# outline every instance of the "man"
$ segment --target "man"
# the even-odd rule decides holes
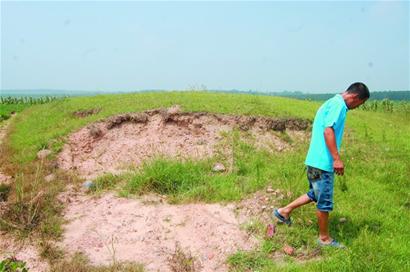
[[[334,171],[338,175],[344,175],[344,165],[339,155],[347,110],[359,107],[370,97],[369,91],[365,84],[361,83],[354,83],[344,92],[335,96],[324,103],[317,112],[314,120],[310,145],[308,153],[305,162],[307,166],[307,176],[309,183],[309,191],[286,206],[275,210],[273,215],[280,221],[289,225],[291,224],[290,214],[294,209],[313,201],[316,202],[318,223],[319,227],[319,237],[318,242],[320,246],[345,247],[329,236],[328,223],[329,212],[333,210],[333,201]]]

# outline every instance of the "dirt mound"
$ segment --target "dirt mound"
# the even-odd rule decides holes
[[[94,109],[81,110],[73,112],[72,114],[74,117],[83,118],[88,116],[91,115],[99,113],[101,110],[101,108],[92,108]]]
[[[234,204],[223,205],[217,204],[201,204],[169,205],[161,197],[154,195],[144,196],[140,199],[128,199],[116,197],[112,194],[107,194],[100,198],[93,199],[89,196],[68,196],[70,204],[66,210],[65,217],[69,222],[65,227],[65,232],[62,247],[69,252],[73,253],[77,251],[84,252],[94,264],[110,264],[113,260],[120,261],[132,261],[144,264],[147,271],[170,271],[168,262],[175,250],[177,244],[184,252],[192,254],[202,271],[227,271],[226,258],[240,249],[247,250],[252,249],[257,243],[255,239],[247,235],[240,227],[241,222],[236,218]]]
[[[58,158],[59,167],[66,170],[75,170],[81,176],[85,178],[94,178],[106,172],[117,173],[122,170],[140,165],[145,160],[160,155],[181,158],[204,158],[214,154],[217,143],[223,139],[222,132],[229,132],[236,128],[247,133],[257,145],[266,147],[273,150],[280,151],[287,148],[288,144],[275,135],[274,131],[297,130],[305,130],[310,126],[310,121],[299,119],[277,119],[265,117],[224,115],[202,112],[182,112],[178,105],[168,109],[156,109],[143,112],[118,115],[92,124],[71,135]]]

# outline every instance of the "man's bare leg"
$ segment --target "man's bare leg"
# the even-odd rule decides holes
[[[294,209],[306,204],[307,204],[313,201],[306,195],[308,194],[303,194],[305,195],[302,195],[290,203],[286,206],[278,209],[278,211],[281,215],[287,219],[288,217],[289,219],[290,214]]]
[[[318,210],[317,210],[316,214],[318,219],[319,231],[319,239],[324,243],[330,243],[332,240],[329,234],[328,225],[328,220],[329,214],[330,213]]]

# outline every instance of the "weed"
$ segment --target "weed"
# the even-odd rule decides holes
[[[0,263],[0,272],[28,272],[28,269],[25,262],[17,259],[13,257],[2,260]]]
[[[4,184],[0,184],[0,202],[4,202],[7,201],[8,197],[9,194],[11,189],[10,185]]]
[[[186,253],[184,252],[179,244],[176,244],[174,252],[171,255],[168,259],[168,265],[172,272],[192,272],[199,271],[198,269],[200,268],[196,262],[196,259],[192,256],[190,252]]]
[[[54,263],[51,267],[50,271],[53,272],[143,272],[144,270],[142,265],[134,263],[129,262],[125,262],[108,265],[102,266],[94,266],[89,263],[89,259],[81,253],[76,253],[68,260],[64,260],[60,262]]]
[[[105,190],[109,190],[115,188],[117,185],[126,180],[129,179],[129,174],[116,175],[109,173],[102,176],[101,176],[94,180],[93,185],[90,189],[90,192],[101,192]]]

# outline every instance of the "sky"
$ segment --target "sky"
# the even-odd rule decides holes
[[[132,91],[150,89],[183,90],[205,88],[209,90],[251,90],[263,92],[288,91],[299,91],[317,93],[343,91],[353,82],[362,81],[373,91],[392,90],[410,90],[409,2],[385,1],[351,2],[347,1],[259,2],[178,2],[58,1],[50,2],[28,1],[1,1],[1,68],[0,89],[51,89],[105,91]]]

